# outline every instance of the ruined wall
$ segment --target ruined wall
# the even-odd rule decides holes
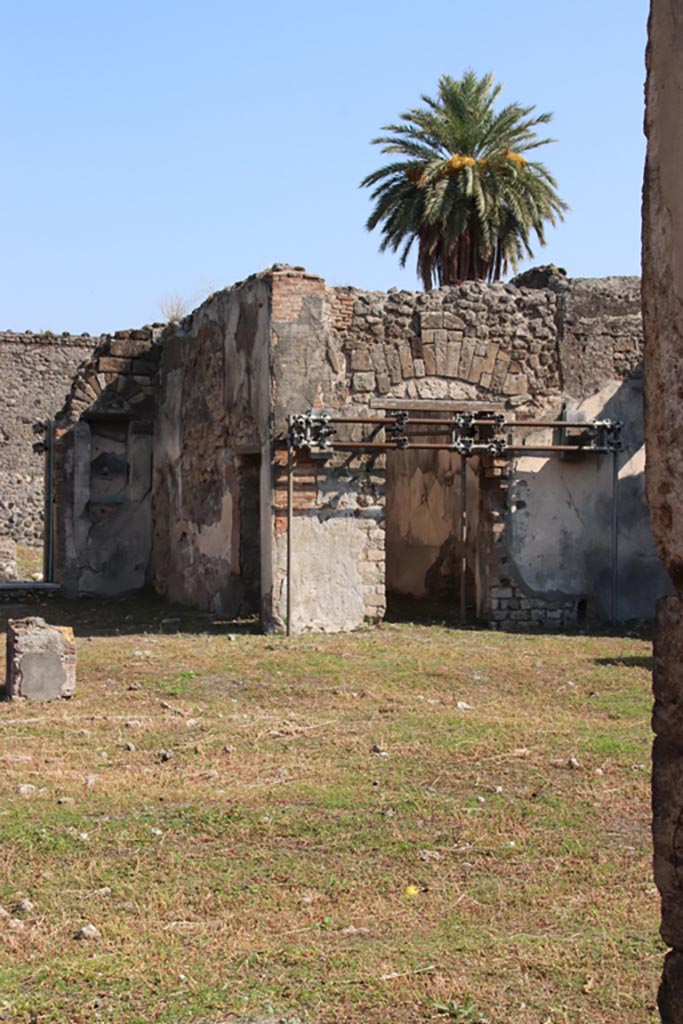
[[[683,187],[680,171],[683,154],[683,14],[679,6],[662,0],[652,0],[649,27],[646,127],[648,142],[643,199],[643,314],[646,338],[644,372],[645,386],[646,436],[648,448],[647,489],[654,535],[661,558],[675,585],[676,595],[658,603],[654,669],[653,827],[655,880],[662,898],[661,935],[668,947],[658,1004],[664,1024],[683,1023],[683,851],[680,840],[683,817],[683,546],[683,409],[681,390],[683,378]]]
[[[447,591],[458,555],[452,523],[458,498],[452,458],[390,463],[397,453],[294,459],[291,534],[288,517],[287,417],[314,406],[361,417],[426,403],[449,416],[462,407],[504,411],[506,419],[554,417],[565,407],[573,415],[625,418],[627,446],[619,458],[621,557],[620,618],[647,618],[653,594],[668,585],[654,555],[642,493],[643,464],[639,364],[642,346],[637,280],[569,281],[554,268],[541,268],[511,284],[470,283],[426,294],[334,288],[301,268],[278,265],[212,297],[161,339],[140,333],[152,356],[120,350],[133,336],[103,346],[86,375],[77,379],[67,408],[63,478],[74,500],[59,533],[65,580],[73,591],[113,592],[151,580],[167,598],[229,615],[260,609],[265,629],[286,626],[288,590],[292,601],[292,628],[346,629],[383,617],[387,585],[415,594]],[[542,625],[566,626],[608,615],[610,461],[588,455],[580,464],[521,456],[499,459],[482,455],[469,491],[468,599],[483,620],[508,629]],[[119,419],[96,389],[124,400]],[[390,541],[387,545],[387,465],[389,472]],[[125,560],[119,549],[128,530],[130,552]],[[410,515],[400,493],[412,494]],[[132,381],[141,394],[128,393]]]
[[[64,407],[57,416],[55,519],[55,576],[68,595],[92,594],[113,595],[137,589],[150,582],[152,449],[157,374],[162,326],[117,332],[112,338],[107,336],[90,359],[79,369]]]
[[[370,293],[351,288],[327,288],[322,280],[298,268],[278,267],[271,269],[273,421],[275,436],[285,437],[287,415],[315,406],[362,416],[418,399],[451,410],[464,401],[505,408],[507,417],[557,416],[564,405],[578,414],[626,418],[627,448],[620,458],[622,580],[634,584],[622,590],[618,614],[623,618],[648,617],[653,594],[668,587],[653,549],[642,492],[643,459],[639,372],[642,346],[638,279],[568,280],[553,268],[541,268],[510,284],[469,283],[431,293]],[[527,459],[481,466],[480,513],[469,518],[482,524],[472,558],[479,612],[506,629],[535,625],[575,625],[582,617],[604,619],[610,612],[605,580],[610,581],[611,466],[591,456],[580,466]],[[384,613],[386,458],[335,457],[325,462],[302,461],[295,471],[292,581],[294,627],[341,628]],[[433,522],[432,537],[415,538],[416,518],[404,516],[390,523],[390,584],[418,593],[434,575],[446,535]],[[286,474],[283,454],[275,468],[273,516],[273,623],[280,627],[286,618]],[[451,464],[427,473],[432,507],[453,510]],[[396,566],[395,552],[412,548],[415,564]],[[429,544],[434,548],[435,563],[423,564]],[[573,560],[584,568],[574,577],[567,571]],[[585,517],[575,512],[580,501],[586,505]],[[417,486],[426,487],[421,469]]]
[[[154,439],[153,534],[153,576],[155,588],[168,599],[228,615],[258,611],[260,592],[259,548],[268,548],[269,534],[262,543],[260,498],[262,466],[267,467],[268,525],[270,521],[270,449],[271,415],[269,345],[270,290],[259,276],[239,285],[215,294],[181,324],[165,341],[160,371],[160,398]]]
[[[89,356],[102,339],[83,335],[2,332],[0,336],[0,482],[0,534],[9,536],[20,544],[41,545],[43,537],[44,460],[33,452],[33,443],[41,439],[33,432],[33,423],[53,418],[64,402],[79,364]]]
[[[308,629],[350,629],[382,617],[386,604],[384,577],[384,460],[349,459],[339,456],[323,463],[298,456],[294,466],[294,492],[291,547],[292,632]],[[271,273],[272,307],[271,343],[272,347],[273,427],[276,438],[285,436],[288,413],[300,412],[321,402],[341,408],[351,399],[346,358],[339,337],[329,330],[328,290],[321,278],[290,267],[275,267]],[[270,607],[267,617],[268,628],[283,628],[287,617],[287,487],[286,452],[276,451],[273,488]]]

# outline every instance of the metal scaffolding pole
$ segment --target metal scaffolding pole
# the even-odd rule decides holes
[[[618,584],[618,452],[616,448],[612,451],[612,512],[611,535],[611,599],[610,622],[615,625],[617,618]]]
[[[464,627],[466,620],[466,588],[467,566],[467,531],[468,527],[467,516],[467,459],[465,455],[461,454],[460,476],[461,482],[460,532],[460,577],[459,614],[460,624]]]
[[[287,529],[286,562],[287,585],[286,590],[286,635],[290,638],[292,629],[292,536],[293,514],[293,449],[290,441],[288,445],[287,474]],[[290,428],[287,436],[291,438],[291,416],[289,416]]]

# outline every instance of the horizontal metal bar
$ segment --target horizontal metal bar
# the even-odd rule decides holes
[[[608,454],[612,449],[603,446],[561,445],[537,445],[533,444],[528,446],[522,445],[505,445],[505,452],[524,453],[531,454],[537,452],[568,452],[588,454]]]
[[[442,450],[462,454],[462,448],[457,445],[436,442],[430,443],[401,443],[397,441],[374,442],[330,441],[324,447],[302,446],[318,455],[333,451],[377,450],[393,451],[424,450]],[[608,454],[612,449],[605,447],[566,445],[505,445],[500,452],[491,452],[489,444],[475,444],[465,450],[465,454],[489,454],[495,457],[503,457],[510,453],[531,455],[548,452],[566,452],[586,454]]]
[[[515,420],[511,421],[504,421],[503,427],[554,427],[563,428],[584,429],[588,428],[595,429],[590,421],[577,421],[555,420],[551,421],[537,420]]]

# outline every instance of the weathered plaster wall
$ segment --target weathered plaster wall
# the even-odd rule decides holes
[[[349,460],[339,457],[322,464],[298,458],[294,468],[294,510],[291,544],[292,632],[309,628],[335,630],[354,628],[367,620],[381,619],[386,605],[384,577],[384,460]],[[276,436],[285,436],[288,413],[302,412],[322,401],[342,408],[349,400],[347,365],[338,336],[329,330],[328,290],[321,278],[287,266],[272,271],[272,361],[273,427]],[[272,528],[269,559],[272,602],[265,615],[268,628],[283,628],[287,618],[287,480],[285,452],[278,452],[273,483]]]
[[[646,127],[648,142],[643,200],[643,315],[646,339],[644,364],[647,458],[646,477],[654,538],[661,558],[675,584],[676,595],[658,604],[654,671],[653,826],[655,879],[662,898],[661,934],[669,948],[658,998],[663,1024],[683,1023],[683,850],[681,846],[681,824],[683,820],[683,560],[683,407],[681,390],[683,378],[683,183],[681,179],[683,152],[683,13],[680,5],[663,0],[652,0],[649,27]]]
[[[577,461],[551,457],[528,456],[515,459],[511,466],[506,535],[509,596],[497,598],[495,618],[508,625],[526,626],[539,619],[539,603],[553,605],[547,611],[560,626],[610,620],[612,605],[612,494],[613,456],[586,456]],[[615,617],[619,620],[646,620],[651,618],[657,598],[671,591],[671,583],[658,558],[651,533],[644,491],[645,457],[642,416],[642,380],[638,375],[620,383],[612,380],[584,402],[569,402],[568,417],[588,420],[608,418],[621,421],[623,450],[617,454],[617,575]],[[527,437],[527,443],[553,443],[552,431],[537,431]],[[551,411],[551,416],[560,414],[560,408]]]
[[[22,544],[41,545],[43,536],[44,459],[33,451],[33,444],[41,438],[33,432],[33,423],[53,418],[63,403],[79,364],[89,356],[102,339],[83,335],[1,332],[0,337],[0,484],[0,534],[8,536]]]
[[[257,610],[258,586],[254,587],[254,531],[260,528],[259,488],[255,484],[255,455],[270,465],[271,396],[269,350],[270,292],[262,277],[255,277],[240,285],[215,294],[180,325],[164,344],[160,373],[160,397],[154,440],[153,555],[153,582],[160,593],[172,600],[228,615]],[[251,536],[248,554],[243,540]]]
[[[140,588],[150,581],[152,453],[152,436],[155,411],[156,381],[162,327],[158,326],[132,331],[122,331],[106,338],[77,373],[63,409],[57,416],[55,519],[55,575],[68,595],[90,594],[113,595]]]

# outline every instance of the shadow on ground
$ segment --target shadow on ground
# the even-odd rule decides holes
[[[7,619],[38,615],[53,625],[71,625],[76,636],[119,636],[143,633],[180,633],[201,635],[252,634],[261,632],[258,619],[227,620],[209,613],[168,604],[151,591],[107,599],[92,599],[86,598],[67,600],[61,598],[0,605],[0,630],[6,631]]]

